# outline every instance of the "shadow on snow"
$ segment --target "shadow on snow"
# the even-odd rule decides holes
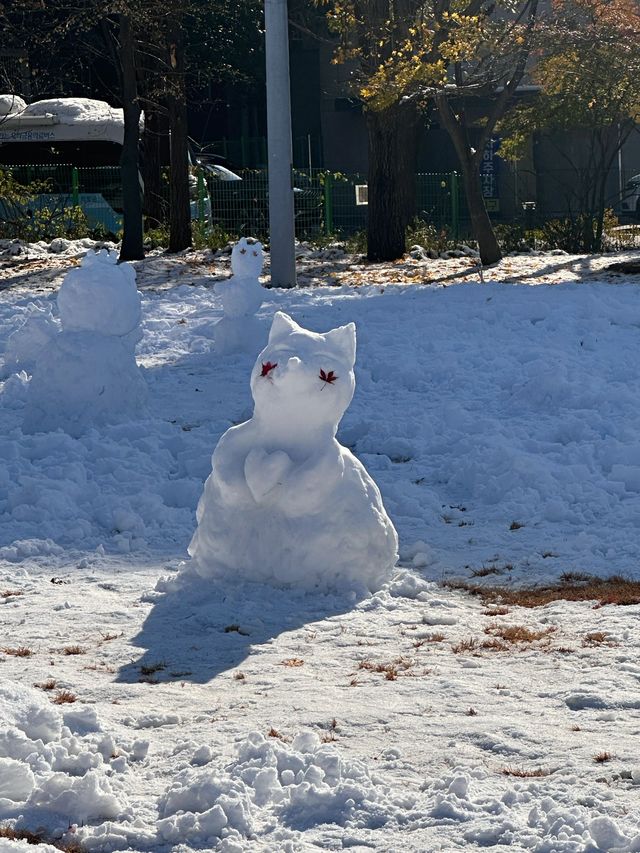
[[[117,681],[126,683],[181,680],[196,683],[207,683],[220,674],[238,667],[250,654],[259,655],[267,650],[259,648],[282,633],[298,629],[305,625],[352,610],[356,602],[355,595],[327,595],[295,589],[278,589],[267,585],[243,582],[235,584],[206,580],[186,574],[159,583],[158,590],[153,595],[154,605],[139,633],[131,642],[142,650],[139,658],[119,669]]]

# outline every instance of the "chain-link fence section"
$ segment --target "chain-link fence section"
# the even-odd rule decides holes
[[[90,230],[117,236],[122,228],[122,191],[119,167],[76,167],[69,165],[0,166],[27,190],[28,198],[17,207],[0,198],[0,221],[19,215],[32,215],[43,209],[63,217],[67,209],[82,210]],[[367,230],[368,190],[366,176],[315,169],[295,169],[292,173],[295,208],[295,229],[298,240],[309,240],[332,237],[348,237]],[[231,237],[247,235],[268,239],[268,172],[264,169],[243,169],[236,174],[228,172],[225,180],[214,170],[199,167],[192,169],[191,190],[192,219],[204,228],[215,228]],[[456,241],[471,239],[470,222],[460,176],[455,172],[445,173],[421,173],[416,176],[416,220]],[[540,234],[552,233],[548,226],[550,220],[571,224],[571,213],[549,189],[551,178],[557,187],[562,186],[562,176],[556,171],[537,177],[540,198],[536,198],[536,181],[527,183],[527,201],[511,206],[512,216],[494,212],[492,217],[500,232],[511,229],[515,239],[541,240]],[[623,218],[619,224],[611,215],[607,220],[605,245],[611,248],[637,247],[640,243],[640,176],[630,172],[620,177],[618,190],[610,201],[612,210]],[[161,191],[168,205],[170,192],[168,169],[163,169]],[[522,181],[517,189],[522,195]]]

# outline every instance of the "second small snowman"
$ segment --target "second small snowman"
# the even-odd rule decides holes
[[[25,433],[47,432],[59,429],[76,438],[91,428],[133,419],[145,414],[147,387],[135,360],[135,347],[141,336],[141,299],[136,287],[136,275],[133,267],[126,263],[118,264],[116,254],[103,251],[86,253],[81,264],[67,273],[56,298],[62,328],[38,351],[26,400],[23,427]]]
[[[263,247],[256,239],[243,237],[233,247],[231,261],[233,276],[227,281],[216,284],[215,291],[221,298],[224,315],[214,327],[215,350],[220,353],[243,352],[256,353],[266,344],[267,330],[256,315],[264,299],[264,290],[259,281],[264,261]]]

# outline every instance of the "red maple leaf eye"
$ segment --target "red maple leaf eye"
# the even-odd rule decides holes
[[[324,382],[330,384],[334,383],[338,378],[333,371],[326,372],[322,369],[320,369],[319,378]]]
[[[277,363],[272,363],[268,361],[267,363],[262,363],[261,377],[268,376],[271,371],[277,367]]]

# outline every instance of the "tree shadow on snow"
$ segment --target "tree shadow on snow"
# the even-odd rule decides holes
[[[208,581],[185,573],[158,585],[164,588],[154,594],[154,605],[139,633],[131,642],[142,650],[138,659],[120,668],[116,681],[126,683],[180,680],[196,683],[207,683],[221,673],[238,667],[250,654],[258,655],[268,651],[259,647],[284,632],[293,631],[305,625],[352,610],[356,602],[355,595],[328,595],[296,589],[284,590],[265,585],[242,582],[236,584]]]

